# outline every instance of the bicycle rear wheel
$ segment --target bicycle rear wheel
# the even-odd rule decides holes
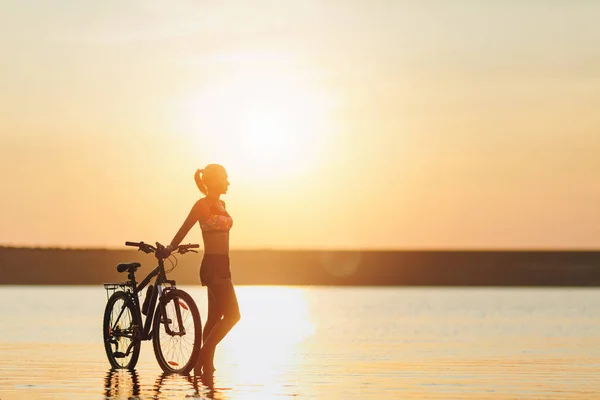
[[[182,290],[175,289],[169,291],[160,301],[157,307],[153,323],[153,345],[156,358],[158,363],[164,372],[187,374],[192,370],[201,347],[202,333],[202,328],[200,316],[197,306],[190,295]]]
[[[103,322],[103,332],[105,351],[112,368],[122,368],[133,369],[137,362],[139,355],[141,344],[138,332],[141,325],[130,295],[123,291],[117,291],[108,300],[105,310]]]

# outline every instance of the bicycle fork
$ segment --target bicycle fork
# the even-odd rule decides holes
[[[159,307],[161,307],[161,319],[160,323],[164,324],[166,333],[171,336],[184,336],[186,333],[182,318],[181,308],[187,309],[187,306],[182,302],[177,299],[173,299],[173,304],[177,321],[178,331],[174,331],[171,327],[174,325],[172,319],[167,317],[167,308],[165,303],[159,301]],[[163,293],[162,285],[158,285],[159,296],[162,297]]]

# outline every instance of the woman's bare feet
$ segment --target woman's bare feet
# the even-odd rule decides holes
[[[196,363],[195,367],[195,371],[194,371],[196,375],[207,374],[213,374],[215,370],[214,363],[214,353],[215,349],[208,349],[202,348],[199,353]]]

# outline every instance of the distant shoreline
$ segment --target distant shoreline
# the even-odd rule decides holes
[[[353,250],[231,250],[231,265],[234,283],[241,285],[413,286],[600,286],[600,250]],[[127,249],[59,248],[25,247],[0,247],[0,285],[93,285],[124,280],[124,276],[116,272],[116,263],[138,261],[142,263],[139,280],[157,264],[153,256]],[[181,284],[199,284],[198,272],[202,253],[178,256],[178,266],[169,276]]]

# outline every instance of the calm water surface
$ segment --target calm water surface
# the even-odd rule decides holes
[[[364,288],[241,286],[237,288],[242,315],[240,322],[218,348],[215,361],[216,370],[213,382],[203,382],[201,378],[163,375],[155,359],[150,342],[143,342],[141,355],[135,371],[111,371],[103,349],[101,323],[106,297],[103,287],[21,287],[0,287],[0,352],[3,361],[0,365],[0,399],[177,399],[200,398],[229,399],[437,399],[586,399],[600,397],[600,291],[594,289],[422,288]],[[203,320],[206,316],[206,291],[201,286],[185,287],[198,302]]]

